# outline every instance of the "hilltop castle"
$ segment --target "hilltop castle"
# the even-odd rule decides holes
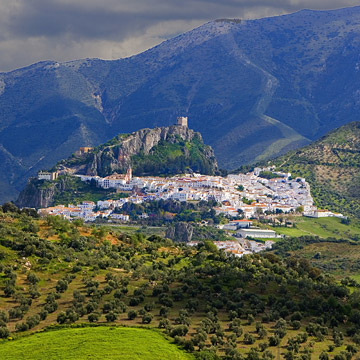
[[[177,124],[175,125],[182,126],[188,127],[188,118],[186,117],[177,117]]]

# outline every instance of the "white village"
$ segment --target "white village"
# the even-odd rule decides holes
[[[98,219],[111,222],[130,222],[130,216],[121,212],[121,208],[127,203],[140,204],[147,201],[172,200],[183,202],[214,201],[219,205],[214,208],[216,215],[222,214],[228,223],[216,225],[218,228],[228,231],[237,241],[215,241],[216,247],[237,256],[264,250],[272,247],[273,240],[283,236],[276,234],[275,230],[257,228],[252,226],[252,220],[267,216],[274,216],[284,214],[299,214],[303,216],[316,218],[325,217],[345,217],[341,214],[318,209],[314,204],[309,185],[303,177],[292,178],[292,174],[276,171],[275,165],[264,168],[256,167],[253,171],[243,174],[230,174],[225,177],[206,175],[196,173],[179,175],[170,177],[134,177],[130,166],[125,174],[114,173],[105,177],[85,175],[73,173],[68,175],[79,178],[82,182],[95,183],[97,188],[108,189],[113,189],[118,193],[123,192],[127,196],[119,199],[112,199],[100,200],[96,203],[92,201],[84,201],[78,204],[65,204],[39,209],[38,213],[42,216],[60,215],[70,220],[80,218],[87,222],[93,222]],[[47,172],[39,171],[37,180],[54,181],[61,172]],[[178,117],[176,125],[187,127],[187,117]],[[81,147],[77,154],[81,155],[93,149],[88,147]],[[188,246],[198,245],[196,241],[189,241]],[[269,239],[264,242],[254,241],[250,239]],[[139,218],[147,218],[149,214],[142,214]]]
[[[268,230],[252,228],[252,220],[265,215],[288,214],[301,212],[303,216],[319,218],[332,216],[343,217],[343,215],[325,210],[320,210],[314,205],[309,184],[302,178],[292,178],[290,173],[275,172],[275,168],[257,168],[246,174],[231,174],[226,177],[195,174],[180,175],[166,178],[160,177],[133,177],[130,167],[126,174],[113,174],[104,178],[97,176],[73,175],[85,182],[96,181],[97,186],[106,189],[114,189],[120,192],[127,192],[130,196],[116,200],[101,200],[96,203],[89,201],[85,201],[79,204],[64,204],[37,210],[41,216],[60,215],[70,220],[80,218],[87,222],[92,222],[99,218],[110,221],[130,222],[130,216],[117,212],[128,202],[139,204],[148,201],[170,200],[186,201],[214,200],[220,205],[214,208],[217,214],[223,214],[228,220],[227,224],[218,225],[221,229],[235,231],[235,241],[214,242],[217,247],[237,256],[264,250],[271,247],[273,243],[272,239],[279,237],[274,230]],[[271,171],[278,176],[270,179],[261,177],[263,173]],[[251,241],[246,238],[270,239],[264,242]],[[189,242],[189,246],[196,245],[198,242]],[[43,179],[44,173],[39,174]],[[147,213],[141,216],[148,217]]]

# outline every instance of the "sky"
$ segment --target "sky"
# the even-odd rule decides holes
[[[0,72],[10,71],[43,60],[63,61],[86,58],[117,59],[139,53],[181,33],[188,31],[209,21],[221,18],[229,18],[252,19],[285,14],[303,9],[326,10],[359,5],[358,0],[194,0],[0,0]]]

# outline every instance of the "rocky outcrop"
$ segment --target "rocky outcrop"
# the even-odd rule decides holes
[[[174,225],[167,228],[165,236],[170,239],[177,242],[187,242],[191,241],[193,234],[194,229],[192,225],[190,223],[180,222],[179,223],[175,223]]]
[[[74,179],[68,176],[63,176],[53,182],[43,180],[39,180],[36,178],[30,178],[24,190],[20,194],[16,202],[16,205],[21,208],[24,207],[39,208],[43,208],[51,206],[54,204],[54,200],[58,195],[68,191],[74,191]]]
[[[128,134],[121,134],[90,152],[77,157],[76,156],[62,162],[58,166],[58,170],[70,173],[74,173],[90,175],[106,176],[115,172],[122,173],[126,172],[129,166],[132,166],[135,175],[160,175],[170,173],[175,173],[179,170],[184,171],[186,167],[205,174],[213,174],[218,170],[216,158],[211,147],[204,144],[200,133],[195,132],[187,127],[174,125],[169,127],[160,127],[152,129],[144,129]],[[150,169],[144,170],[145,164],[149,168],[149,162],[156,162],[158,166],[152,170]],[[171,144],[176,144],[179,146],[171,153]],[[173,163],[175,159],[180,168],[178,169]],[[155,152],[159,158],[155,158]],[[182,160],[183,166],[179,165]],[[177,149],[176,157],[174,154]],[[175,168],[173,172],[171,167]],[[158,146],[162,146],[161,150]]]
[[[24,190],[20,193],[19,197],[16,202],[16,205],[20,207],[31,207],[38,208],[47,207],[51,205],[54,195],[55,191],[55,187],[54,185],[50,187],[45,189],[41,189],[37,183],[36,179],[29,179],[29,180]]]

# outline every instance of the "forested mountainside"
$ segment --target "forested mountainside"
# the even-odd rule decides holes
[[[360,122],[356,121],[343,126],[331,132],[316,142],[298,150],[290,152],[272,162],[281,170],[290,172],[295,176],[305,177],[311,186],[311,191],[317,206],[360,218]]]
[[[25,184],[27,178],[39,169],[51,167],[56,161],[67,157],[81,146],[95,146],[122,132],[131,132],[145,127],[164,126],[174,123],[177,115],[189,116],[190,127],[202,133],[204,140],[214,148],[220,167],[235,168],[243,164],[260,161],[306,144],[334,128],[356,119],[359,109],[359,51],[360,7],[330,11],[302,11],[289,15],[250,21],[219,20],[211,22],[133,57],[112,61],[89,59],[62,63],[47,61],[0,75],[0,201],[14,199]]]
[[[20,194],[16,203],[20,206],[33,207],[37,208],[51,206],[59,200],[59,195],[63,200],[69,195],[77,194],[77,195],[89,193],[88,196],[99,194],[105,196],[109,191],[85,184],[78,179],[71,176],[73,174],[79,174],[104,177],[116,173],[124,174],[131,166],[134,176],[169,176],[177,174],[193,172],[212,175],[218,172],[217,162],[211,147],[204,144],[200,133],[195,132],[185,126],[174,126],[151,129],[144,129],[128,134],[120,134],[107,142],[85,153],[74,153],[70,158],[60,161],[51,171],[59,171],[62,176],[51,182],[31,177],[25,188]]]

